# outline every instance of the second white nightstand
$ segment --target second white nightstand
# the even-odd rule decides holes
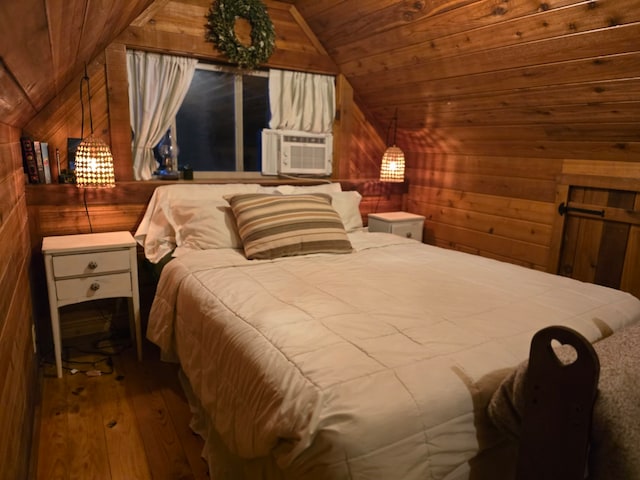
[[[394,234],[417,240],[422,241],[425,216],[399,211],[398,212],[376,213],[368,214],[368,230],[371,232],[385,232]]]
[[[87,301],[105,298],[128,297],[131,334],[136,343],[138,359],[142,360],[139,292],[138,283],[136,242],[129,232],[100,233],[45,237],[42,244],[42,251],[44,255],[57,373],[58,378],[62,376],[61,341],[59,311],[60,307]]]

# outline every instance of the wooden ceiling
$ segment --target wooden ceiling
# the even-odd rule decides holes
[[[553,134],[560,136],[569,128],[577,135],[590,135],[592,126],[581,126],[587,104],[589,115],[597,116],[625,140],[638,141],[637,124],[640,117],[640,41],[640,0],[284,0],[294,5],[353,87],[360,104],[381,125],[387,125],[397,108],[399,128],[426,131],[446,138],[457,137],[462,128],[475,127],[476,136],[488,131],[497,136],[497,127],[505,125],[536,129],[547,138]],[[5,0],[0,8],[0,28],[3,36],[0,45],[0,113],[5,123],[22,126],[61,90],[83,67],[147,7],[156,8],[169,0]]]
[[[154,0],[3,0],[0,7],[0,121],[9,125],[22,126],[55,97],[69,82],[83,71],[84,65],[97,55],[141,13],[151,4]]]
[[[636,0],[599,1],[563,0],[374,0],[361,1],[332,0],[296,0],[295,5],[354,88],[363,104],[378,118],[391,118],[394,108],[399,108],[399,126],[417,129],[428,128],[493,127],[500,125],[579,124],[586,113],[578,107],[592,103],[591,115],[600,116],[604,122],[637,123],[640,117],[637,75],[640,70],[640,2]]]

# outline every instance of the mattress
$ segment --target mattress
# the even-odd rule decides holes
[[[640,320],[640,301],[627,293],[476,256],[435,247],[385,233],[349,232],[354,251],[346,255],[316,254],[270,260],[247,260],[241,251],[229,248],[184,252],[164,267],[150,314],[147,336],[162,349],[163,358],[179,361],[189,389],[219,445],[208,447],[223,449],[246,466],[228,474],[227,478],[363,479],[460,479],[473,477],[474,460],[504,440],[485,414],[487,402],[502,379],[527,357],[531,338],[536,331],[550,325],[567,325],[593,341]]]

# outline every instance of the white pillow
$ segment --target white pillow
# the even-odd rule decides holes
[[[242,242],[238,234],[236,223],[228,203],[224,200],[212,202],[206,205],[185,206],[174,212],[175,238],[176,246],[195,249],[242,248]]]
[[[277,185],[273,185],[271,186],[260,186],[257,193],[279,194]]]
[[[199,249],[234,248],[241,249],[243,244],[237,229],[236,221],[228,202],[224,197],[231,195],[245,193],[262,193],[279,194],[276,186],[263,186],[251,184],[232,185],[230,187],[233,193],[225,193],[229,188],[218,188],[215,196],[213,201],[194,207],[181,207],[179,211],[175,211],[173,216],[176,230],[176,243],[178,247],[185,247]],[[219,198],[218,193],[223,193],[223,199]]]
[[[239,248],[237,241],[238,237],[235,228],[235,222],[231,222],[234,230],[229,227],[230,223],[226,217],[229,213],[227,202],[223,199],[224,195],[236,193],[257,193],[262,187],[258,184],[172,184],[156,188],[150,200],[143,218],[135,233],[135,238],[144,248],[146,259],[155,264],[183,242],[216,246],[211,248]],[[224,205],[224,210],[220,209],[220,204]],[[204,229],[199,233],[195,233],[199,229]]]
[[[324,193],[340,192],[342,190],[341,185],[338,181],[334,183],[326,183],[315,185],[279,185],[276,189],[277,192],[287,195],[290,194]]]
[[[363,227],[363,222],[359,207],[362,197],[360,193],[356,191],[342,191],[329,193],[332,198],[332,207],[338,212],[347,232],[353,231]]]

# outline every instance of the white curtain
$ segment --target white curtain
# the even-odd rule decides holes
[[[133,132],[132,147],[134,175],[135,180],[149,180],[158,166],[153,154],[153,148],[167,131],[184,99],[194,74],[197,60],[192,58],[156,54],[146,52],[127,50],[127,63],[131,125]]]
[[[318,133],[331,133],[335,116],[335,81],[333,76],[271,69],[269,75],[269,96],[271,115],[269,125],[270,129],[284,129]]]

